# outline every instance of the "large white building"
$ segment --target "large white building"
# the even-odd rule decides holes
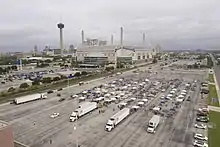
[[[76,53],[77,61],[80,61],[87,64],[96,64],[115,63],[116,59],[117,61],[118,62],[125,62],[126,60],[126,63],[130,62],[134,63],[143,60],[147,60],[152,59],[156,52],[154,52],[150,49],[148,49],[137,47],[130,47],[126,46],[122,47],[112,46],[85,46],[77,49]]]

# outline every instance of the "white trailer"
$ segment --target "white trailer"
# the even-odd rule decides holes
[[[147,132],[151,133],[155,133],[157,131],[155,131],[158,126],[160,122],[160,116],[158,115],[154,115],[150,120],[148,124],[148,127]]]
[[[44,94],[36,93],[38,94],[34,94],[20,97],[14,99],[14,103],[17,104],[21,104],[27,102],[36,100],[40,99],[44,99],[48,97]]]
[[[72,113],[70,116],[70,121],[73,122],[77,119],[90,112],[98,108],[98,106],[96,102],[86,102],[82,103],[80,106],[79,104],[79,108],[78,108],[73,112]]]
[[[125,108],[121,110],[112,116],[108,121],[105,127],[106,132],[107,131],[110,131],[116,127],[114,126],[116,126],[130,114],[130,110],[129,108]]]

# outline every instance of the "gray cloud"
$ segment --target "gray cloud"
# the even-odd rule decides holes
[[[15,1],[11,0],[0,1],[0,17],[1,21],[0,26],[0,51],[10,50],[17,51],[24,51],[31,50],[35,44],[42,48],[47,44],[51,45],[53,47],[58,47],[59,43],[58,41],[59,33],[56,24],[61,21],[65,24],[64,35],[65,43],[66,47],[70,44],[78,45],[80,42],[80,33],[81,29],[84,29],[86,37],[96,37],[102,39],[110,40],[110,35],[114,34],[115,42],[117,43],[119,39],[119,27],[124,26],[124,33],[125,43],[129,45],[133,44],[137,45],[141,45],[141,33],[146,32],[149,44],[160,44],[164,49],[204,48],[218,48],[220,45],[220,24],[220,17],[219,0],[170,0],[165,2],[164,0],[129,0],[131,1],[123,0],[80,0],[67,0],[63,1],[53,0],[40,0],[36,1],[24,0]]]

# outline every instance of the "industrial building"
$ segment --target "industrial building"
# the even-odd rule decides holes
[[[100,65],[108,63],[115,63],[117,59],[117,62],[134,63],[141,61],[146,60],[152,59],[155,54],[156,53],[151,51],[151,50],[138,47],[129,47],[105,46],[84,46],[82,47],[77,49],[76,53],[77,61],[82,62],[85,64],[89,64]]]

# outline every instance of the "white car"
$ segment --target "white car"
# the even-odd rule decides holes
[[[197,134],[199,133],[195,134],[194,138],[200,140],[208,141],[207,140],[209,139],[207,137],[201,134]]]
[[[203,124],[195,124],[194,127],[197,128],[202,129],[206,129],[207,126]]]
[[[202,141],[195,140],[193,144],[194,146],[199,147],[208,147],[208,144]]]
[[[54,118],[55,118],[59,116],[59,113],[54,113],[49,117]]]

